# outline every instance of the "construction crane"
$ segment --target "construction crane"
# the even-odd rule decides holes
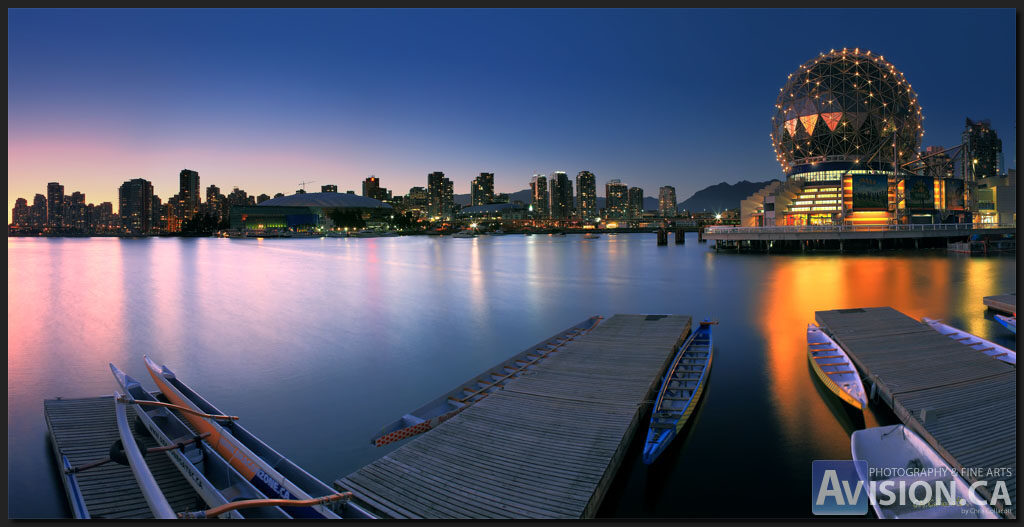
[[[305,185],[308,184],[316,182],[314,181],[303,181],[299,184],[302,188],[302,192],[305,193]]]

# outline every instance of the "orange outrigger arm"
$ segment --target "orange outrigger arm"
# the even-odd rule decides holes
[[[155,401],[146,401],[134,400],[124,397],[123,397],[118,400],[120,401],[131,404],[158,406],[166,407],[202,417],[207,418],[227,420],[239,420],[238,416],[218,415],[208,414],[192,410],[192,409],[177,405]]]
[[[269,506],[282,506],[299,507],[319,505],[339,500],[349,500],[354,495],[350,492],[343,492],[336,494],[305,500],[269,499],[259,499],[238,501],[229,503],[203,511],[187,512],[178,513],[178,519],[199,519],[212,518],[236,509]]]

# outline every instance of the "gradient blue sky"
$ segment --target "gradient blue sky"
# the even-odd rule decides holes
[[[114,201],[121,182],[138,176],[151,180],[163,200],[176,193],[180,168],[198,170],[202,187],[215,183],[226,193],[235,185],[253,194],[293,193],[303,179],[359,191],[361,179],[373,173],[398,194],[426,184],[427,172],[442,170],[454,181],[456,193],[468,193],[470,180],[482,171],[494,172],[497,192],[525,189],[533,172],[593,170],[600,186],[614,177],[656,196],[659,185],[675,185],[680,201],[709,184],[781,177],[768,136],[774,102],[788,74],[816,54],[843,47],[871,49],[902,70],[916,91],[926,119],[924,145],[958,145],[965,118],[989,118],[1003,142],[1006,165],[1015,169],[1016,57],[1016,11],[1008,10],[27,10],[8,10],[8,212],[17,198],[45,192],[46,181],[59,180],[68,192],[84,191],[88,202]]]

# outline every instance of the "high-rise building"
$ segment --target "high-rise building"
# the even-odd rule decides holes
[[[226,196],[220,193],[220,188],[214,185],[210,185],[206,190],[206,213],[215,218],[218,222],[222,222],[228,218],[228,205],[226,200]]]
[[[659,215],[663,217],[675,217],[677,214],[676,203],[676,192],[674,186],[664,186],[659,189]]]
[[[327,185],[322,185],[321,188],[321,192],[324,193],[337,193],[338,189],[337,185],[329,184]],[[364,186],[365,188],[365,184],[364,182]]]
[[[494,174],[481,172],[478,177],[473,180],[471,187],[471,206],[485,205],[494,202]]]
[[[596,178],[590,171],[580,171],[576,177],[576,187],[577,191],[576,202],[576,209],[577,217],[586,221],[593,221],[597,216],[597,209]]]
[[[47,197],[42,194],[36,194],[33,201],[33,204],[30,208],[30,223],[33,228],[40,229],[44,228],[47,224],[48,204]]]
[[[551,219],[565,220],[571,218],[573,207],[572,183],[565,172],[557,171],[552,174],[550,182],[550,200],[549,215]]]
[[[962,169],[962,177],[969,182],[973,182],[980,178],[998,176],[1002,174],[1001,158],[1002,154],[1002,144],[996,133],[991,127],[991,123],[988,119],[973,123],[968,117],[962,137],[962,142],[964,146]]]
[[[451,180],[445,177],[443,172],[433,172],[428,174],[427,197],[427,210],[430,217],[448,218],[451,217],[454,207],[453,185]]]
[[[124,182],[119,189],[119,212],[124,230],[127,234],[136,235],[142,235],[150,233],[152,225],[153,185],[145,179],[138,178]]]
[[[542,174],[535,174],[531,180],[530,185],[532,200],[533,217],[539,219],[546,219],[550,217],[549,202],[549,195],[546,176]]]
[[[644,196],[643,189],[639,187],[631,187],[628,191],[628,217],[636,219],[641,217],[644,209],[643,204],[643,198]]]
[[[628,187],[621,183],[620,179],[612,179],[606,185],[606,196],[605,217],[610,218],[622,219],[626,217],[627,213],[627,195]]]
[[[195,171],[184,169],[179,173],[179,183],[180,215],[182,220],[187,220],[191,218],[199,212],[200,198],[199,173]]]
[[[49,229],[54,230],[61,230],[64,225],[64,186],[56,182],[50,182],[47,186],[47,209],[46,224]]]
[[[428,215],[427,207],[428,199],[427,192],[424,187],[411,187],[405,198],[403,205],[404,211],[411,212],[416,216],[421,217]]]
[[[167,222],[166,207],[158,195],[153,194],[151,210],[151,227],[153,231],[164,231]]]
[[[362,195],[369,197],[373,197],[374,200],[380,200],[377,196],[380,192],[381,186],[381,180],[374,175],[362,180]]]
[[[87,208],[84,193],[76,191],[72,193],[68,200],[67,213],[67,226],[77,233],[86,233],[89,229],[87,214]]]

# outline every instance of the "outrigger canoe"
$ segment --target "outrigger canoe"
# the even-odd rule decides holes
[[[819,327],[814,324],[808,324],[807,335],[808,358],[816,375],[827,388],[845,402],[857,409],[862,410],[866,404],[866,393],[856,368],[847,353]]]
[[[1008,329],[1015,334],[1016,332],[1016,319],[1015,315],[1013,316],[995,315],[994,317],[997,321],[999,323]]]
[[[125,458],[136,480],[151,511],[156,519],[176,519],[175,514],[148,467],[142,453],[139,449],[127,420],[126,407],[129,403],[123,399],[120,393],[115,392],[115,413],[118,431]]]
[[[369,441],[378,447],[413,436],[437,426],[493,392],[501,389],[510,380],[533,368],[551,353],[556,352],[566,343],[594,328],[601,320],[601,316],[593,316],[533,346],[477,376],[382,428],[380,432]]]
[[[967,332],[943,323],[936,319],[926,318],[920,319],[934,330],[958,342],[998,360],[1011,364],[1015,366],[1016,362],[1016,353],[1012,350],[976,336]]]
[[[266,495],[258,489],[201,439],[166,451],[177,468],[209,507],[219,507],[238,500],[266,499]],[[196,437],[195,433],[167,408],[161,406],[139,405],[136,412],[142,424],[160,446],[173,446]],[[110,368],[122,389],[128,402],[159,402],[133,378],[110,364]],[[279,507],[262,507],[224,513],[225,517],[237,519],[252,518],[278,518],[287,519],[292,517]],[[150,484],[136,473],[137,479],[156,517],[163,517],[153,505],[147,492]],[[130,446],[122,433],[122,441],[130,462],[132,452],[139,454],[134,442]],[[135,472],[137,464],[133,462],[132,467]],[[116,403],[120,408],[124,403]]]
[[[307,500],[336,493],[334,489],[308,473],[259,439],[235,421],[224,422],[183,413],[187,421],[201,433],[210,433],[207,442],[250,482],[258,489],[272,499]],[[156,364],[146,355],[145,361],[150,374],[163,394],[172,403],[202,413],[220,415],[224,413],[178,379],[168,367]],[[337,502],[326,506],[321,504],[310,506],[281,506],[285,512],[295,518],[375,518],[372,514],[352,502]]]
[[[879,518],[888,519],[906,518],[911,519],[992,519],[1000,517],[931,446],[914,432],[903,425],[893,425],[856,430],[851,436],[851,446],[853,461],[867,461],[868,474],[861,473],[861,466],[856,468],[872,506]],[[910,498],[912,486],[916,481],[923,481],[935,493],[935,497],[922,505],[915,505]],[[948,501],[944,494],[952,487],[953,491]],[[905,487],[904,499],[900,499],[900,486]],[[924,494],[918,490],[919,499]],[[940,484],[945,491],[938,490]],[[882,502],[893,502],[887,505]]]
[[[662,453],[683,428],[699,402],[704,390],[706,380],[711,367],[713,353],[711,325],[716,323],[706,320],[701,322],[697,330],[690,335],[677,352],[662,382],[653,410],[643,452],[643,463],[650,464]]]

